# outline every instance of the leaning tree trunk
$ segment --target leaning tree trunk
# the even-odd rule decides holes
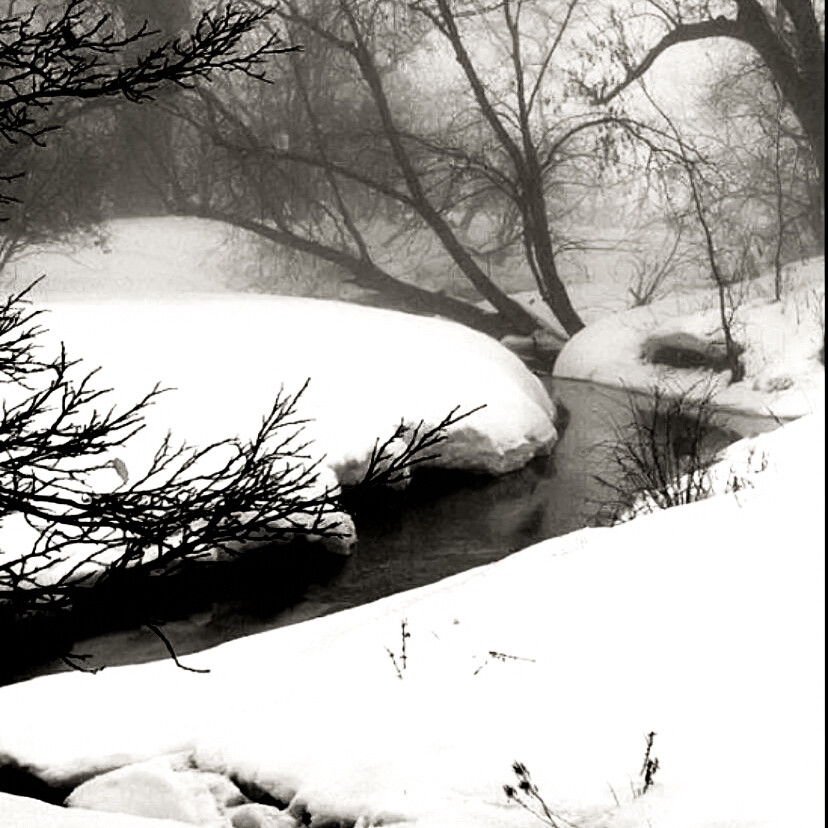
[[[524,195],[522,208],[527,256],[536,278],[541,296],[569,336],[573,336],[585,326],[573,305],[559,273],[553,247],[544,191],[543,176],[534,145],[528,139],[524,141],[526,160],[521,172],[521,185]],[[524,133],[527,137],[530,133],[527,122]]]
[[[439,291],[435,292],[395,278],[368,259],[326,245],[285,229],[244,217],[238,212],[228,212],[203,206],[197,208],[189,203],[180,214],[224,222],[260,236],[275,244],[305,253],[335,265],[349,274],[354,284],[379,296],[398,309],[417,314],[441,316],[497,338],[523,330],[515,327],[511,319],[498,312],[485,310]]]
[[[538,327],[537,320],[524,308],[510,297],[491,280],[457,238],[447,221],[432,204],[425,192],[418,173],[408,154],[391,112],[379,71],[351,12],[344,6],[349,17],[354,44],[348,48],[356,62],[369,89],[381,120],[386,138],[404,179],[417,213],[431,229],[464,275],[518,334],[530,334]]]

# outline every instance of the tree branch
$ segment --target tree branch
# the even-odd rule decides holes
[[[606,104],[610,102],[633,83],[646,74],[658,58],[666,51],[677,44],[716,37],[726,37],[743,40],[743,30],[738,22],[721,16],[714,19],[702,21],[697,23],[681,24],[670,30],[656,45],[651,48],[640,62],[634,66],[628,67],[626,76],[621,82],[610,89],[595,93],[595,103]]]

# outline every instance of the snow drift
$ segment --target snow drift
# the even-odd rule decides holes
[[[741,287],[747,292],[743,301],[737,301],[733,327],[735,339],[744,346],[745,379],[731,384],[729,371],[713,373],[702,368],[677,368],[647,360],[648,343],[654,339],[695,341],[712,350],[721,346],[722,332],[712,289],[681,298],[671,297],[646,306],[605,316],[589,324],[565,345],[555,364],[554,375],[647,391],[656,386],[678,392],[695,387],[706,389],[712,379],[715,405],[787,418],[801,416],[816,410],[824,393],[824,257],[787,267],[782,302],[771,302],[769,276]]]
[[[637,519],[614,529],[583,529],[433,585],[348,611],[225,644],[187,659],[210,674],[186,673],[169,662],[109,669],[95,676],[70,672],[0,689],[0,756],[54,783],[75,783],[108,770],[164,754],[186,752],[192,768],[255,784],[317,824],[408,825],[420,828],[534,826],[538,820],[503,797],[502,784],[515,782],[510,767],[516,758],[526,764],[553,812],[581,828],[629,828],[648,824],[678,828],[818,826],[822,821],[822,609],[823,529],[814,519],[822,508],[825,475],[813,465],[824,444],[822,421],[814,416],[753,442],[778,459],[740,492]],[[634,797],[646,734],[652,730],[660,766],[653,790]],[[400,679],[389,652],[400,662],[402,620],[410,633]]]
[[[337,473],[353,472],[353,461],[366,461],[376,440],[390,438],[401,421],[433,427],[454,407],[462,411],[485,407],[455,426],[435,465],[499,474],[519,468],[537,454],[548,452],[556,440],[553,405],[542,385],[515,356],[487,336],[446,321],[322,300],[233,294],[174,297],[163,301],[116,300],[50,302],[45,320],[51,341],[64,340],[70,354],[84,358],[86,366],[101,366],[100,385],[116,389],[118,398],[130,399],[158,382],[175,390],[161,397],[148,413],[148,430],[137,442],[143,444],[170,428],[177,437],[199,445],[231,435],[252,435],[280,387],[296,391],[310,378],[310,384],[301,401],[299,415],[307,419],[306,436],[314,441],[309,451]]]

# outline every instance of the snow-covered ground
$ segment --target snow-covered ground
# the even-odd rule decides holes
[[[492,339],[450,322],[321,300],[225,293],[169,296],[163,302],[140,297],[54,301],[45,306],[43,347],[55,352],[63,341],[70,355],[85,360],[78,373],[101,365],[94,387],[116,389],[111,396],[124,407],[140,398],[157,383],[169,389],[146,410],[144,429],[102,461],[117,459],[133,480],[146,472],[167,431],[177,440],[201,447],[229,437],[253,438],[281,386],[294,393],[310,378],[309,386],[299,402],[296,417],[308,420],[298,444],[312,440],[303,453],[322,464],[320,486],[355,483],[362,477],[377,440],[391,439],[401,422],[424,431],[437,425],[456,407],[459,413],[480,409],[448,429],[449,439],[437,447],[434,465],[498,474],[517,469],[536,455],[548,453],[557,438],[554,407],[540,381],[525,368],[519,359]],[[29,553],[40,534],[19,514],[7,516],[0,528],[0,562]],[[115,467],[97,473],[91,485],[108,490],[123,483]],[[58,567],[51,567],[37,578],[52,580],[90,554],[85,548]],[[397,439],[388,451],[403,451],[406,441]],[[337,545],[342,552],[351,549],[352,541]],[[344,516],[339,530],[354,525]]]
[[[553,816],[544,823],[594,828],[808,828],[824,824],[824,409],[818,348],[820,290],[810,270],[781,306],[745,303],[741,324],[747,340],[748,378],[718,400],[748,409],[810,415],[730,449],[716,478],[740,477],[740,490],[609,528],[580,530],[432,585],[347,611],[224,644],[182,660],[209,673],[184,672],[170,661],[45,677],[0,689],[0,764],[16,764],[52,784],[74,787],[67,809],[0,796],[0,825],[140,827],[115,811],[225,828],[406,825],[415,828],[530,828],[545,822],[506,798],[502,785],[519,786],[511,763],[524,762]],[[154,410],[148,443],[163,426],[196,443],[254,429],[280,381],[293,389],[312,376],[305,401],[314,439],[333,472],[343,475],[403,418],[433,422],[455,406],[488,405],[464,423],[446,461],[505,471],[555,440],[549,398],[515,358],[488,339],[443,322],[320,302],[217,296],[165,301],[53,301],[50,326],[77,353],[105,366],[100,380],[129,398],[157,380],[180,387]],[[669,312],[669,302],[592,324],[566,347],[558,372],[646,389],[664,375],[640,359],[643,342],[656,331],[711,336],[710,295]],[[639,796],[646,733],[659,764],[650,790]],[[248,803],[229,781],[270,794],[269,805]],[[700,379],[697,371],[669,372],[670,381],[685,386]],[[126,463],[141,465],[142,443]]]
[[[260,786],[296,814],[311,813],[311,825],[530,826],[544,824],[505,797],[502,784],[516,784],[511,762],[524,762],[554,815],[580,828],[767,826],[809,828],[823,823],[823,577],[824,420],[811,415],[756,441],[775,461],[740,492],[651,515],[614,528],[584,530],[531,547],[499,562],[353,610],[235,641],[184,659],[209,674],[188,673],[168,662],[46,677],[0,689],[0,754],[53,783],[77,783],[98,773],[170,753],[179,757],[132,769],[78,790],[69,802],[101,809],[124,807],[143,814],[171,788],[180,792],[170,816],[215,790],[209,825],[229,825],[235,811],[212,773]],[[637,798],[646,734],[652,731],[658,767],[651,790]],[[208,774],[199,788],[195,770]]]
[[[248,235],[223,223],[183,217],[149,217],[112,220],[78,237],[23,248],[6,266],[3,273],[4,288],[18,291],[41,279],[33,293],[38,296],[98,297],[102,295],[139,297],[149,295],[164,296],[199,291],[204,292],[225,291],[234,283],[238,274],[257,265],[254,261],[255,249]]]
[[[117,389],[119,399],[130,399],[158,383],[175,390],[159,398],[147,415],[148,429],[135,444],[148,444],[169,428],[179,438],[200,444],[231,435],[252,436],[280,387],[296,392],[311,379],[296,413],[307,420],[306,436],[314,441],[309,450],[313,457],[322,457],[344,483],[356,476],[355,467],[367,459],[377,438],[389,438],[403,419],[409,425],[435,426],[456,406],[461,411],[486,406],[450,430],[451,438],[441,451],[438,465],[499,473],[520,467],[537,453],[549,451],[555,439],[554,408],[540,382],[511,353],[486,336],[446,321],[322,300],[241,294],[203,294],[156,300],[55,301],[47,304],[48,340],[65,342],[70,354],[82,356],[87,366],[102,366],[95,383]]]
[[[710,287],[669,297],[643,307],[603,316],[588,325],[565,345],[555,364],[554,375],[643,390],[657,386],[678,392],[692,387],[708,389],[712,380],[716,405],[786,418],[803,415],[817,409],[824,394],[824,365],[820,355],[824,344],[824,257],[786,267],[782,302],[773,302],[769,275],[746,285],[744,297],[735,302],[734,337],[744,348],[745,379],[731,385],[728,371],[713,375],[700,369],[674,368],[653,363],[645,357],[647,340],[691,338],[702,346],[719,347],[723,339],[715,293]]]
[[[364,291],[342,278],[332,267],[276,246],[255,234],[218,221],[181,216],[177,217],[141,217],[109,220],[83,234],[21,248],[5,266],[2,275],[4,285],[12,290],[21,290],[42,277],[33,293],[41,297],[155,296],[160,297],[196,292],[262,291],[288,295],[348,299],[363,295]]]

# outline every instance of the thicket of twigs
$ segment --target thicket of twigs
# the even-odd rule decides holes
[[[726,442],[724,432],[716,427],[710,390],[693,387],[682,392],[672,393],[657,386],[646,401],[629,395],[622,422],[615,426],[613,438],[606,447],[608,454],[608,474],[595,477],[608,493],[602,503],[602,518],[611,523],[627,520],[641,513],[694,502],[709,497],[711,490],[708,468],[716,449]]]
[[[321,485],[318,462],[310,459],[298,410],[304,388],[293,394],[281,389],[252,439],[225,439],[204,447],[187,446],[168,435],[157,447],[146,469],[135,476],[120,457],[125,444],[145,426],[145,415],[163,389],[156,387],[126,408],[108,405],[109,392],[95,387],[95,374],[69,359],[64,351],[45,357],[39,343],[42,316],[19,294],[0,304],[0,522],[6,526],[0,562],[0,663],[9,664],[49,641],[65,656],[72,616],[121,611],[128,622],[144,624],[161,636],[153,594],[158,578],[185,583],[232,562],[247,551],[310,540],[337,540],[350,531],[343,523],[343,493]],[[465,416],[454,410],[435,427],[401,427],[387,440],[378,442],[362,479],[347,492],[353,502],[375,489],[396,482],[415,466],[435,456],[434,448],[446,438],[446,429]],[[105,469],[114,485],[101,489],[101,473]]]

